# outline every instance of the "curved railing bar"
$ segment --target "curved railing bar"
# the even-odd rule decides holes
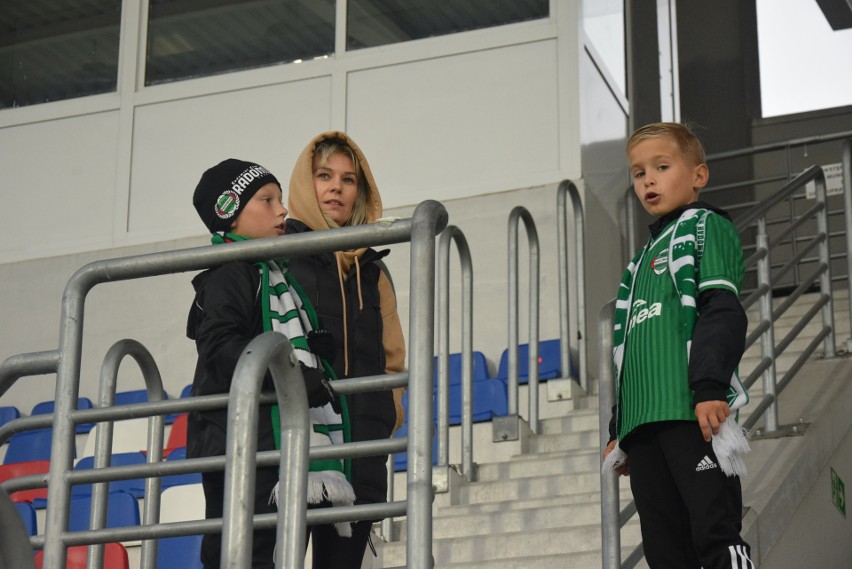
[[[307,396],[301,371],[289,340],[280,333],[268,332],[254,338],[243,351],[237,364],[231,385],[227,424],[226,452],[230,460],[226,461],[221,560],[222,567],[237,569],[251,566],[253,526],[257,440],[260,392],[266,371],[270,370],[277,397],[281,426],[279,500],[276,567],[295,568],[304,566],[306,527],[307,480],[309,440],[309,428]],[[286,515],[295,509],[297,515]]]
[[[140,342],[126,338],[113,344],[107,352],[102,364],[97,405],[102,408],[114,406],[119,367],[126,356],[132,357],[139,365],[146,387],[149,402],[164,401],[165,395],[161,375],[152,355]],[[95,470],[109,467],[111,462],[113,430],[113,422],[108,421],[98,424],[95,442],[94,463]],[[149,418],[146,463],[159,463],[162,458],[164,435],[164,416],[156,415]],[[145,496],[142,523],[146,525],[154,523],[159,518],[161,479],[156,476],[145,480]],[[108,482],[94,483],[92,495],[90,529],[101,529],[106,527]],[[154,569],[156,560],[157,540],[143,540],[140,567],[144,569]],[[94,569],[102,565],[104,552],[102,545],[94,545],[89,548],[88,567]],[[77,411],[72,411],[72,420]]]
[[[529,330],[528,349],[529,425],[531,432],[538,433],[538,394],[539,378],[538,367],[539,345],[539,288],[540,266],[539,239],[534,221],[529,211],[522,206],[517,206],[510,213],[508,224],[508,274],[509,278],[508,289],[509,304],[508,323],[508,416],[518,416],[519,371],[518,364],[519,341],[518,306],[519,302],[518,283],[518,247],[519,221],[523,221],[526,230],[529,249]]]
[[[560,314],[561,358],[561,366],[563,377],[570,377],[570,348],[575,348],[578,359],[579,384],[584,394],[590,393],[587,367],[586,338],[585,250],[584,239],[585,233],[584,212],[578,189],[571,180],[563,180],[559,185],[557,191],[557,218]],[[574,216],[574,256],[575,260],[573,285],[576,293],[576,303],[574,307],[577,321],[577,330],[575,334],[571,328],[569,316],[569,285],[567,227],[567,208],[569,196]]]
[[[6,393],[11,386],[20,378],[26,376],[41,375],[55,373],[59,362],[59,352],[55,350],[20,354],[9,357],[0,364],[0,396]]]
[[[461,390],[461,408],[462,412],[461,435],[461,475],[470,482],[474,479],[473,448],[473,416],[473,272],[471,256],[467,241],[463,233],[458,227],[450,225],[440,234],[438,249],[438,307],[439,311],[438,346],[438,466],[449,466],[449,357],[450,353],[449,338],[450,306],[449,297],[450,243],[455,242],[460,262],[462,282],[461,315],[461,355],[462,361]]]

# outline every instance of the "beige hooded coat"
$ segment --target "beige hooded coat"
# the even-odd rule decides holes
[[[369,191],[367,222],[371,224],[383,216],[382,204],[379,192],[368,162],[360,148],[346,133],[339,131],[328,131],[320,134],[310,141],[298,158],[290,180],[288,202],[289,216],[302,222],[314,231],[331,229],[323,215],[314,189],[313,170],[314,149],[319,142],[331,138],[343,141],[352,149],[360,162],[361,174]],[[377,282],[381,299],[381,310],[383,327],[382,338],[386,361],[385,373],[397,373],[405,370],[405,343],[397,307],[396,298],[392,283],[382,271]],[[341,284],[341,295],[344,306],[346,301],[342,286],[343,278],[365,253],[366,247],[347,251],[335,252]],[[395,431],[403,424],[404,412],[402,405],[403,387],[393,390],[393,398],[396,411]],[[348,369],[348,338],[344,342],[347,347],[344,366]],[[343,333],[348,333],[345,325]]]

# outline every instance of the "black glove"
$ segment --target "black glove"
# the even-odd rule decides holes
[[[336,413],[340,414],[341,410],[339,400],[336,393],[322,371],[318,369],[309,367],[300,362],[300,367],[304,378],[309,407],[321,407],[330,402]]]
[[[308,346],[310,351],[326,361],[330,364],[334,363],[336,351],[334,337],[330,331],[325,329],[316,329],[308,332],[307,337]]]

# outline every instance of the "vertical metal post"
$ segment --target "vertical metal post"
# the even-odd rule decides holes
[[[599,418],[600,448],[604,449],[608,443],[609,435],[609,419],[611,410],[615,402],[615,379],[613,375],[612,356],[613,340],[613,320],[616,300],[611,300],[600,310],[598,321],[598,337],[600,346],[599,367]],[[601,525],[602,547],[602,569],[619,569],[621,564],[619,485],[618,476],[615,472],[601,472]]]
[[[418,205],[413,214],[411,240],[410,281],[411,285],[409,315],[410,334],[409,383],[409,413],[407,499],[408,538],[406,543],[407,565],[408,569],[430,569],[433,565],[432,550],[432,444],[432,388],[435,306],[435,237],[446,225],[446,211],[438,202],[426,201]]]
[[[772,313],[772,287],[770,271],[769,246],[765,214],[757,220],[757,230],[756,241],[757,251],[765,250],[766,254],[757,262],[757,272],[758,286],[767,284],[767,291],[760,296],[759,305],[760,320],[769,323],[767,330],[761,335],[761,358],[769,358],[771,362],[763,374],[764,394],[776,397],[776,361],[774,334],[774,323]],[[767,410],[765,422],[765,428],[767,432],[775,432],[778,428],[778,408],[776,399]]]
[[[452,239],[456,244],[459,256],[462,276],[462,297],[461,301],[462,323],[462,379],[462,419],[461,442],[462,476],[469,481],[474,479],[473,452],[473,346],[473,275],[472,260],[468,244],[461,230],[454,226],[449,226],[442,235],[442,250],[446,250],[447,261],[442,265],[449,274],[449,240]],[[443,241],[447,241],[445,247]]]
[[[508,357],[509,387],[509,414],[512,415],[512,393],[515,398],[515,413],[517,413],[518,371],[518,353],[519,349],[518,326],[518,220],[523,220],[527,234],[529,250],[529,326],[528,361],[529,425],[531,432],[538,433],[539,341],[539,281],[540,269],[539,242],[536,227],[531,215],[525,207],[519,206],[513,209],[509,217],[509,334]]]
[[[277,395],[281,424],[281,450],[279,490],[278,539],[276,566],[285,569],[300,569],[304,566],[305,523],[309,442],[307,398],[303,378],[289,340],[280,333],[268,332],[254,338],[243,351],[235,369],[230,394],[226,441],[225,493],[224,497],[221,566],[228,569],[244,569],[252,565],[253,526],[258,420],[261,385],[267,369],[271,372]]]
[[[848,298],[848,304],[850,331],[850,336],[846,340],[846,348],[847,352],[852,351],[852,255],[849,254],[852,249],[852,139],[847,139],[843,141],[842,148],[843,195],[845,229],[846,253],[846,274]]]
[[[61,537],[62,532],[67,531],[70,506],[70,485],[63,474],[73,469],[75,427],[70,414],[76,409],[78,398],[85,294],[92,286],[85,267],[76,272],[67,283],[63,296],[60,323],[59,352],[60,356],[57,371],[50,468],[48,478],[48,500],[51,505],[47,510],[45,524],[44,567],[63,569],[66,564],[66,546]]]
[[[462,321],[461,354],[461,411],[462,415],[461,444],[462,476],[468,480],[473,480],[473,447],[472,443],[473,389],[473,282],[472,261],[468,245],[463,233],[458,227],[450,225],[440,234],[438,255],[439,259],[439,301],[441,321],[438,332],[439,338],[439,427],[439,454],[438,465],[448,465],[449,418],[448,407],[449,379],[449,320],[449,301],[450,243],[455,241],[459,254],[462,277],[461,317]]]
[[[575,348],[578,360],[579,385],[585,394],[590,392],[587,366],[586,341],[585,269],[584,220],[583,205],[576,187],[571,180],[565,180],[560,183],[557,193],[557,220],[559,276],[561,366],[563,377],[568,377],[570,372],[570,347]],[[575,263],[574,280],[569,279],[568,262],[566,195],[570,195],[574,219],[574,257]],[[576,301],[575,309],[577,324],[576,334],[572,329],[569,317],[569,283],[575,287]]]
[[[449,465],[449,370],[450,348],[449,337],[450,333],[449,326],[450,315],[449,302],[449,243],[450,239],[446,237],[451,229],[449,226],[440,236],[438,252],[438,273],[437,277],[438,291],[438,358],[436,403],[437,409],[437,424],[438,448],[437,467],[443,467]]]
[[[519,389],[518,366],[519,325],[518,321],[519,313],[519,287],[518,264],[518,223],[516,214],[514,210],[509,219],[508,244],[508,259],[507,306],[508,310],[507,319],[508,338],[507,349],[507,416],[519,417]]]
[[[828,206],[826,196],[826,186],[824,173],[821,168],[819,174],[815,179],[815,192],[816,202],[822,206],[816,217],[818,234],[825,236],[818,246],[818,256],[820,263],[825,266],[825,270],[820,273],[820,282],[821,294],[827,297],[827,301],[821,310],[823,326],[830,331],[823,340],[824,357],[829,358],[835,357],[835,332],[831,272],[830,245],[830,237],[828,223]]]

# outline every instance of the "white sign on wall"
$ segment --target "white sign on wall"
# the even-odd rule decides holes
[[[843,188],[843,172],[841,163],[836,163],[822,166],[825,177],[826,187],[826,192],[827,196],[842,194]],[[809,199],[815,199],[815,182],[806,183],[806,197]]]

